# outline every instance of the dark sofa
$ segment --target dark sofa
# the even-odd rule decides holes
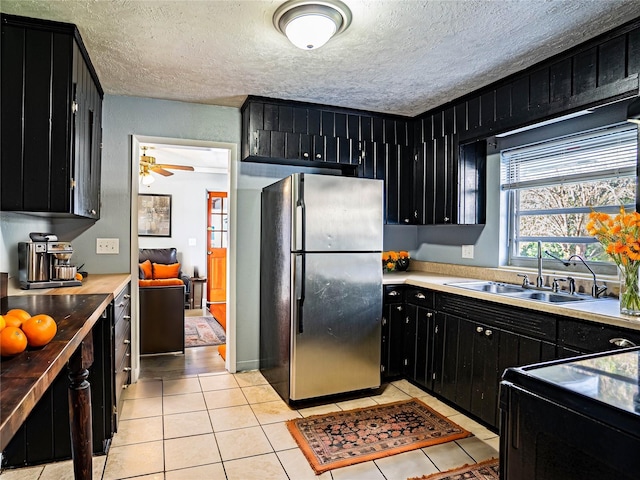
[[[178,263],[177,254],[177,250],[174,246],[170,248],[145,248],[139,249],[139,263],[149,260],[152,263],[167,264],[173,264]],[[185,306],[188,307],[191,284],[190,277],[184,274],[181,268],[178,276],[183,282],[185,286]],[[145,278],[139,269],[139,279]]]
[[[188,303],[190,283],[189,277],[179,271],[177,279],[146,279],[143,271],[139,267],[140,321],[140,354],[149,354],[168,353],[180,351],[184,353],[184,310]],[[176,248],[139,249],[139,263],[149,260],[153,264],[159,264],[172,265],[178,263]]]

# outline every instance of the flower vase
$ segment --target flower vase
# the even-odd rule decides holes
[[[619,291],[620,313],[624,315],[636,316],[640,316],[640,284],[639,280],[640,268],[640,262],[634,261],[625,266],[619,266]]]

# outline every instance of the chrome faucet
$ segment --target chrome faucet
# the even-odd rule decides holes
[[[587,263],[582,256],[575,254],[569,257],[566,264],[568,266],[572,259],[576,258],[580,260],[592,275],[593,277],[593,281],[591,294],[593,298],[597,298],[607,290],[607,285],[600,286],[598,285],[596,275],[594,271],[590,267]]]
[[[537,259],[537,270],[536,287],[538,288],[542,288],[544,284],[544,279],[542,275],[542,250],[541,241],[538,241],[537,244],[538,248]],[[544,252],[547,253],[549,252]]]
[[[593,282],[591,292],[592,298],[599,298],[607,289],[607,285],[599,286],[597,282],[597,278],[595,273],[582,256],[575,254],[571,255],[566,261],[554,255],[547,250],[545,250],[545,254],[556,260],[557,260],[567,267],[571,265],[571,261],[576,258],[582,262],[583,264],[591,274],[593,278]],[[574,283],[573,289],[575,292],[575,280],[571,279],[570,283]],[[575,265],[575,262],[572,263]]]

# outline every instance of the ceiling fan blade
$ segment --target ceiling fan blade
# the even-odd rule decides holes
[[[167,169],[171,169],[189,171],[194,171],[194,167],[190,166],[179,165],[169,164],[160,164],[155,166],[158,167]]]
[[[174,174],[173,173],[158,166],[156,166],[150,169],[150,170],[161,175],[166,176],[171,176]]]

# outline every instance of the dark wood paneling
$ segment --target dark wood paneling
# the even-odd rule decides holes
[[[496,108],[495,105],[496,101],[495,96],[495,91],[491,90],[481,95],[481,124],[485,129],[492,127],[495,121],[496,116],[495,112]],[[453,133],[453,128],[448,132]]]
[[[534,111],[539,108],[545,106],[549,103],[549,68],[542,68],[531,73],[529,85],[529,107],[530,111]]]
[[[511,116],[511,85],[505,85],[496,89],[496,120],[499,121],[507,119]]]
[[[321,115],[319,110],[315,109],[308,109],[307,113],[308,115],[308,135],[321,135]]]
[[[307,121],[308,109],[300,107],[294,107],[293,110],[293,133],[299,133],[304,134],[308,133]]]
[[[22,109],[24,78],[23,60],[24,56],[25,30],[21,28],[9,26],[2,26],[1,55],[0,59],[2,72],[13,72],[12,75],[2,75],[1,102],[2,107],[0,110],[2,130],[0,137],[0,169],[2,173],[0,177],[0,185],[1,205],[7,210],[20,210],[23,206],[22,195],[23,173],[23,143],[14,139],[22,139]],[[5,174],[12,171],[12,175]]]
[[[574,60],[573,82],[574,86],[574,94],[578,95],[595,89],[597,86],[597,47],[594,47],[575,55]]]
[[[388,224],[395,224],[399,223],[400,217],[400,161],[398,149],[394,146],[382,143],[382,147],[386,161],[385,170],[385,197],[386,201],[385,210],[385,222]]]
[[[347,137],[347,115],[343,113],[335,113],[334,118],[334,135],[337,137]]]
[[[264,130],[277,131],[279,127],[279,109],[278,105],[270,104],[268,103],[263,105],[264,110],[263,125]]]
[[[293,111],[292,107],[282,105],[278,107],[279,112],[278,125],[277,129],[281,132],[288,133],[293,132],[293,126],[294,120]]]
[[[390,142],[385,142],[384,121],[383,117],[374,116],[372,119],[372,138],[374,142],[388,143]]]
[[[335,134],[335,125],[334,112],[322,110],[321,115],[321,135],[327,137],[333,137]]]
[[[635,73],[640,73],[640,28],[634,30],[628,34],[627,51],[626,59],[627,63],[627,75],[631,75]]]
[[[572,60],[569,58],[554,64],[550,66],[550,95],[552,103],[567,99],[572,95]]]
[[[626,75],[626,36],[619,36],[601,44],[599,48],[598,57],[598,86],[605,85],[624,78]]]
[[[355,140],[356,142],[361,140],[360,129],[360,116],[353,114],[348,114],[347,117],[347,134],[348,138]]]

